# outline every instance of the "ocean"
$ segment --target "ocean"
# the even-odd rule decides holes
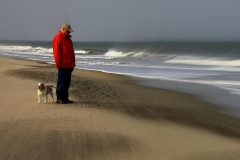
[[[76,56],[76,68],[120,74],[129,76],[141,85],[180,91],[193,94],[206,101],[224,107],[218,111],[233,116],[240,117],[240,49],[240,42],[73,42]],[[51,41],[0,41],[0,57],[7,57],[45,61],[49,63],[54,63],[52,54]]]

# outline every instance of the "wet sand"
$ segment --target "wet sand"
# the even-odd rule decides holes
[[[201,101],[193,95],[162,89],[151,88],[137,85],[134,81],[129,78],[124,76],[99,72],[76,69],[73,72],[72,83],[70,90],[70,99],[74,100],[74,104],[57,104],[49,102],[38,104],[36,86],[37,82],[46,82],[51,85],[55,86],[57,73],[53,65],[47,64],[43,62],[0,58],[0,73],[1,77],[0,82],[1,87],[0,120],[0,159],[41,159],[45,160],[88,159],[179,159],[240,159],[240,123],[239,119],[224,115],[218,111],[222,108]]]

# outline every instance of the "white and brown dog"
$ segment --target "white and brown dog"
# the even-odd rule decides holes
[[[37,89],[38,97],[38,103],[42,102],[41,101],[41,98],[44,97],[44,103],[47,103],[48,99],[48,94],[50,94],[52,98],[52,102],[54,102],[53,94],[53,90],[52,87],[54,86],[48,85],[45,86],[43,83],[37,83],[37,87],[38,91]]]

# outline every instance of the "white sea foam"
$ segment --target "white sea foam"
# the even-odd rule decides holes
[[[126,57],[134,53],[132,52],[124,53],[124,52],[113,50],[108,51],[105,55],[105,56],[114,57]]]
[[[4,53],[10,53],[15,54],[13,53],[24,54],[28,54],[43,55],[43,54],[46,55],[51,55],[52,53],[52,49],[50,48],[37,47],[25,46],[0,46],[0,51]]]
[[[86,50],[75,50],[75,52],[74,50],[75,54],[88,54],[92,51]]]
[[[105,56],[112,57],[144,57],[149,55],[149,53],[141,52],[133,52],[135,51],[130,52],[126,52],[114,50],[109,50],[106,54],[105,52]]]
[[[240,60],[228,60],[213,58],[206,58],[187,56],[181,56],[183,57],[178,57],[170,59],[165,61],[165,63],[180,64],[189,65],[193,65],[210,66],[223,66],[236,67],[240,67]]]
[[[52,55],[52,51],[53,52],[52,48],[37,47],[25,46],[1,46],[0,44],[0,51],[6,53],[15,53],[26,54],[45,55]],[[75,50],[75,54],[88,54],[92,52],[89,50]]]

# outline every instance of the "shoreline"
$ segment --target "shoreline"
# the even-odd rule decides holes
[[[235,93],[230,93],[232,92],[214,85],[210,84],[203,84],[195,82],[187,82],[175,80],[169,80],[171,79],[166,80],[164,79],[152,78],[140,77],[132,75],[127,75],[119,73],[110,72],[106,71],[90,69],[87,69],[75,68],[81,70],[92,71],[109,74],[118,75],[130,78],[131,80],[135,82],[135,84],[147,87],[153,88],[170,90],[174,92],[176,91],[179,92],[189,94],[195,96],[202,101],[206,102],[210,104],[215,105],[221,108],[221,113],[237,118],[240,118],[240,110],[238,104],[240,103],[239,96],[239,95]],[[53,63],[48,63],[51,64]]]
[[[15,158],[20,155],[25,158],[42,157],[46,159],[50,159],[58,157],[60,159],[74,159],[78,158],[87,159],[158,159],[160,155],[164,159],[195,159],[210,158],[235,157],[239,158],[240,143],[240,120],[236,118],[219,113],[221,107],[202,101],[194,95],[170,90],[147,87],[139,85],[133,80],[126,76],[100,72],[77,69],[73,70],[72,83],[70,89],[70,99],[74,100],[74,104],[68,104],[64,105],[51,103],[45,104],[37,104],[37,96],[35,88],[36,83],[45,79],[49,79],[47,83],[55,86],[56,80],[56,75],[54,66],[41,61],[23,60],[4,58],[0,58],[0,62],[1,86],[4,93],[1,97],[3,101],[0,110],[0,130],[3,134],[0,140],[2,140],[0,155],[5,158]],[[35,146],[39,146],[26,155]],[[7,150],[13,150],[12,154]],[[28,146],[23,148],[20,146]]]
[[[233,117],[240,118],[240,112],[238,103],[239,104],[240,103],[239,99],[239,95],[234,94],[230,93],[226,90],[218,87],[216,86],[196,83],[192,82],[193,83],[187,82],[182,82],[167,80],[139,78],[137,77],[133,77],[132,79],[137,81],[137,84],[142,85],[148,87],[152,87],[156,88],[169,90],[181,92],[193,95],[203,101],[220,107],[221,109],[221,113],[228,115]]]

